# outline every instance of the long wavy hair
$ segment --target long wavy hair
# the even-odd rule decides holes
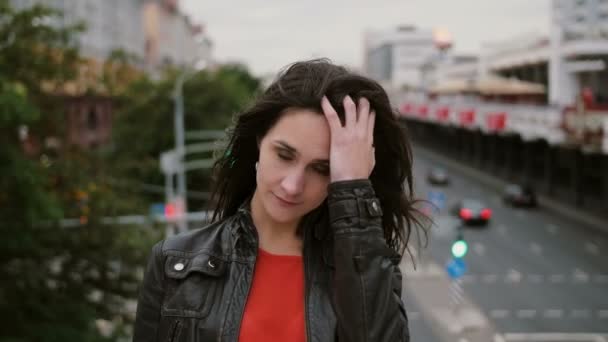
[[[360,97],[368,98],[371,107],[376,113],[376,121],[374,131],[375,158],[376,162],[370,179],[383,211],[382,224],[387,245],[403,256],[409,241],[412,230],[416,227],[422,228],[419,212],[414,206],[415,200],[413,191],[412,168],[412,152],[405,127],[398,122],[386,92],[377,82],[352,72],[325,59],[317,59],[294,63],[279,73],[278,77],[254,102],[250,107],[236,117],[235,125],[228,131],[226,148],[214,163],[214,188],[212,197],[216,205],[213,216],[213,221],[220,220],[235,214],[240,206],[252,196],[256,188],[255,164],[259,156],[258,143],[288,109],[292,108],[309,109],[322,115],[321,100],[325,94],[344,122],[343,98],[349,94],[357,104]]]

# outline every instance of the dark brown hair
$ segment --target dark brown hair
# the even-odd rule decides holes
[[[256,186],[255,170],[254,166],[259,156],[258,143],[288,108],[297,108],[313,110],[322,115],[321,98],[326,95],[342,120],[344,120],[343,98],[349,94],[357,104],[359,98],[364,97],[369,100],[371,107],[376,113],[374,139],[376,164],[370,178],[383,210],[382,224],[385,238],[389,246],[403,256],[413,228],[420,227],[418,212],[414,207],[412,176],[412,150],[404,127],[397,120],[387,94],[377,82],[349,71],[343,67],[335,65],[325,59],[319,59],[294,63],[286,68],[255,102],[252,106],[237,116],[234,127],[229,131],[226,149],[214,164],[214,180],[215,186],[213,194],[216,204],[213,219],[223,219],[236,213],[239,207],[254,193]]]

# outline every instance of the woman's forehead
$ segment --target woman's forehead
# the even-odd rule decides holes
[[[330,132],[328,123],[324,115],[311,110],[301,109],[294,109],[284,113],[281,117],[271,129],[266,136],[273,145],[287,145],[299,153],[307,157],[314,157],[314,159],[328,159],[329,155],[330,139]]]

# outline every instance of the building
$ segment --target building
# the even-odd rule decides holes
[[[63,26],[83,21],[88,29],[79,36],[80,51],[83,56],[102,62],[115,50],[119,49],[136,58],[140,69],[154,72],[160,66],[168,64],[177,65],[188,65],[203,58],[210,63],[212,44],[200,25],[196,25],[185,15],[180,12],[177,0],[11,0],[12,6],[18,9],[28,8],[36,4],[41,4],[57,9],[63,13],[63,17],[55,24]]]
[[[430,82],[429,77],[437,59],[441,57],[441,48],[436,39],[436,31],[432,30],[419,29],[413,26],[401,26],[390,30],[366,32],[364,36],[364,72],[384,85],[396,88],[410,88],[418,89],[423,88]]]
[[[67,84],[61,93],[55,95],[65,99],[65,118],[66,130],[65,143],[86,148],[94,148],[108,143],[111,138],[114,104],[112,98],[102,89],[90,94],[86,90],[96,84],[104,61],[116,50],[122,50],[135,59],[135,68],[153,75],[164,65],[178,65],[187,66],[202,61],[207,65],[212,64],[212,44],[201,26],[193,24],[188,17],[181,13],[178,8],[178,1],[172,0],[11,0],[11,5],[18,10],[28,8],[36,4],[41,4],[59,10],[64,15],[51,24],[66,26],[82,21],[88,29],[78,36],[81,55],[88,59],[76,84]]]
[[[547,103],[562,107],[573,106],[584,89],[590,90],[599,105],[608,105],[608,69],[608,0],[553,0],[551,4],[551,18],[549,36],[533,33],[523,34],[504,41],[487,43],[482,46],[480,65],[480,72],[494,72],[502,75],[544,84],[548,89]]]

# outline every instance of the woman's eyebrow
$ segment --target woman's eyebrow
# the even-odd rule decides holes
[[[298,154],[298,152],[295,148],[291,146],[286,142],[281,140],[278,140],[274,142],[278,145],[279,145],[284,148],[290,152],[295,153],[293,154]]]

